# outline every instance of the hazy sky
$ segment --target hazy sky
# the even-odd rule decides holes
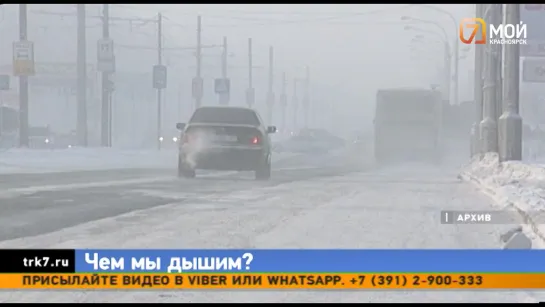
[[[383,87],[408,86],[424,86],[441,82],[438,70],[443,61],[442,35],[438,26],[426,22],[413,25],[426,32],[406,31],[400,17],[405,15],[434,22],[443,27],[449,34],[448,42],[453,45],[456,39],[456,26],[449,16],[421,5],[323,5],[233,5],[191,5],[121,5],[111,4],[111,17],[151,19],[161,12],[164,18],[163,42],[166,48],[195,46],[197,15],[202,16],[203,45],[220,45],[224,36],[228,37],[228,48],[231,53],[229,74],[234,84],[232,101],[243,101],[247,80],[247,42],[250,37],[254,40],[254,80],[257,98],[263,100],[266,94],[267,80],[268,48],[273,45],[275,53],[275,92],[280,93],[280,72],[286,72],[290,81],[294,76],[303,77],[305,65],[310,65],[314,99],[331,100],[340,118],[349,118],[350,125],[357,126],[358,116],[368,118],[372,111],[376,89]],[[76,19],[72,16],[60,16],[51,12],[75,13],[75,5],[29,5],[29,39],[35,42],[35,54],[37,62],[76,62]],[[134,72],[149,73],[158,53],[152,49],[157,43],[155,23],[132,22],[112,18],[111,35],[116,44],[117,68],[121,79],[121,72]],[[169,86],[167,97],[181,97],[188,102],[182,106],[174,106],[180,98],[167,99],[167,107],[175,107],[185,113],[191,104],[190,86],[195,70],[195,59],[191,51],[164,51],[164,59],[169,66]],[[11,60],[11,44],[17,37],[17,5],[4,5],[0,12],[0,64],[9,64]],[[101,37],[101,5],[87,5],[87,26],[88,64],[96,63],[96,41]],[[204,49],[204,73],[210,104],[218,101],[211,91],[213,78],[219,76],[221,48]],[[472,99],[470,81],[473,52],[460,62],[460,100]],[[456,20],[473,16],[473,5],[467,4],[435,5],[451,13]],[[420,44],[410,44],[415,35],[424,35]],[[150,48],[134,50],[134,45]]]

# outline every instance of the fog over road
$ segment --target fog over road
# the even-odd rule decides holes
[[[326,155],[317,157],[301,155],[278,160],[274,165],[272,180],[268,182],[254,181],[252,174],[225,172],[201,173],[196,180],[176,178],[173,170],[147,170],[99,171],[41,175],[17,175],[11,182],[1,177],[3,214],[0,218],[1,247],[20,248],[409,248],[499,248],[498,237],[508,227],[504,225],[440,225],[440,211],[445,209],[494,210],[492,202],[472,186],[457,180],[458,165],[445,163],[441,166],[414,164],[377,168],[363,162],[358,169],[344,157]],[[422,302],[511,302],[532,301],[536,295],[523,292],[465,292],[461,291],[439,292],[414,291],[410,292],[372,291],[352,292],[271,291],[189,292],[159,291],[125,292],[12,291],[0,293],[1,302],[217,302]]]

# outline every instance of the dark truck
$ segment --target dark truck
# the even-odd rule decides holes
[[[443,104],[440,92],[430,89],[417,89],[395,88],[379,90],[377,96],[374,126],[374,146],[375,160],[381,164],[412,161],[439,162],[441,158],[442,120],[442,108]]]

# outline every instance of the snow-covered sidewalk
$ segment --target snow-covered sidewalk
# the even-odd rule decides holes
[[[469,165],[463,169],[461,175],[464,179],[474,183],[496,202],[501,209],[515,211],[520,214],[526,234],[530,236],[533,240],[541,248],[545,247],[545,226],[543,222],[545,221],[545,165],[541,164],[527,163],[516,161],[512,161],[500,163],[497,154],[487,154],[481,159],[477,158],[473,159]]]
[[[170,169],[175,167],[177,151],[170,149],[158,151],[159,150],[126,150],[107,148],[67,148],[69,149],[49,150],[13,149],[4,151],[0,151],[0,174],[15,173],[41,173],[94,170],[125,169],[129,168],[136,169],[147,169],[166,168]],[[286,158],[290,156],[289,154],[273,153],[273,159],[276,160]]]

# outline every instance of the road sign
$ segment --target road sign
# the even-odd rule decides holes
[[[195,99],[199,99],[203,97],[203,79],[200,77],[194,77],[192,81],[192,97]]]
[[[527,25],[527,45],[522,45],[520,50],[521,56],[528,57],[545,57],[545,32],[541,30],[545,27],[545,4],[525,4],[520,6],[520,18],[523,24]]]
[[[520,52],[521,56],[526,57],[545,57],[545,40],[533,40],[527,39],[528,44],[524,45],[520,45]]]
[[[539,58],[527,58],[523,60],[523,65],[522,78],[524,82],[535,83],[545,83],[545,59]]]
[[[109,39],[100,39],[97,43],[97,67],[98,71],[103,72],[111,73],[115,72],[115,64],[114,45],[113,40]]]
[[[156,89],[165,89],[167,85],[167,67],[163,65],[154,65],[153,70],[153,87]]]
[[[229,94],[230,92],[230,79],[226,78],[218,78],[216,79],[215,80],[214,87],[215,93],[220,94]]]
[[[115,56],[112,60],[106,61],[105,60],[99,61],[97,63],[97,69],[99,72],[114,73],[116,69],[116,65]]]
[[[251,107],[254,105],[255,101],[255,90],[254,88],[250,88],[246,90],[246,101],[248,106]]]
[[[16,76],[30,76],[35,75],[33,42],[26,41],[13,42],[13,74]]]
[[[6,91],[10,89],[10,76],[8,75],[0,75],[0,91]]]
[[[112,60],[114,57],[114,45],[113,40],[109,39],[99,39],[97,43],[97,52],[98,60]]]

